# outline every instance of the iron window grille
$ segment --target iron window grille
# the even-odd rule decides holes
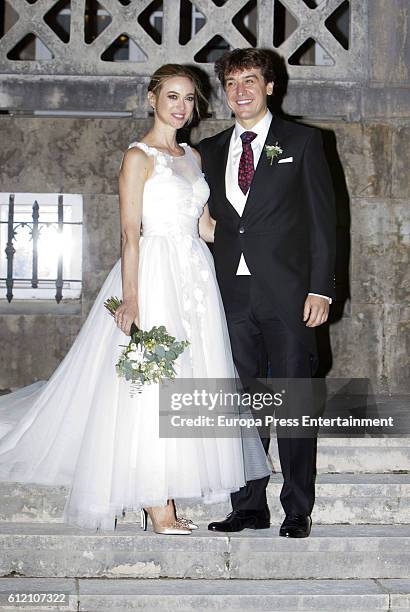
[[[79,298],[81,294],[82,278],[82,196],[77,194],[30,194],[24,193],[8,194],[2,193],[0,197],[0,285],[0,299],[6,298],[9,303],[14,299],[54,299],[59,304],[63,298]]]

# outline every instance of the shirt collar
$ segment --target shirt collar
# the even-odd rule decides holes
[[[246,131],[251,131],[257,134],[257,138],[254,140],[265,142],[269,129],[272,119],[272,114],[268,109],[266,113],[257,123],[249,130],[240,125],[238,121],[235,122],[235,127],[234,131],[235,135],[235,141],[239,140],[242,133]]]

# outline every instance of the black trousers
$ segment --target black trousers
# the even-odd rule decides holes
[[[243,382],[253,378],[265,377],[267,362],[270,362],[270,374],[272,378],[291,379],[311,379],[311,357],[307,349],[274,313],[263,289],[252,276],[237,277],[239,291],[235,298],[229,305],[225,305],[227,320],[234,360],[239,376]],[[310,515],[313,507],[315,495],[316,461],[317,437],[304,438],[282,437],[278,436],[278,448],[284,482],[280,496],[281,503],[286,514],[295,514]],[[231,496],[233,510],[261,510],[267,507],[266,490],[270,477],[260,479],[251,481]],[[262,442],[266,452],[268,452],[270,437],[263,437]]]

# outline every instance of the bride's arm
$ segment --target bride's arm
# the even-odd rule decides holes
[[[117,310],[115,314],[115,320],[118,326],[124,333],[129,334],[131,323],[135,322],[139,326],[138,292],[139,243],[141,224],[143,191],[145,182],[148,177],[150,168],[150,158],[140,149],[135,147],[126,151],[121,167],[119,177],[119,197],[121,236],[122,240],[121,251],[122,293],[123,304]]]
[[[209,210],[208,204],[206,204],[204,208],[203,213],[199,220],[199,233],[201,238],[205,241],[209,243],[214,243],[214,234],[215,230],[216,222],[211,216]],[[192,148],[191,149],[194,154],[200,168],[202,168],[202,163],[201,158],[199,152]]]

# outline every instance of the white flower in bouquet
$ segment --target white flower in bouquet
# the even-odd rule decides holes
[[[127,353],[127,357],[132,361],[137,363],[138,365],[143,363],[144,359],[144,355],[145,353],[144,348],[140,343],[138,346],[134,343],[130,343],[130,345],[129,345],[132,350]]]

